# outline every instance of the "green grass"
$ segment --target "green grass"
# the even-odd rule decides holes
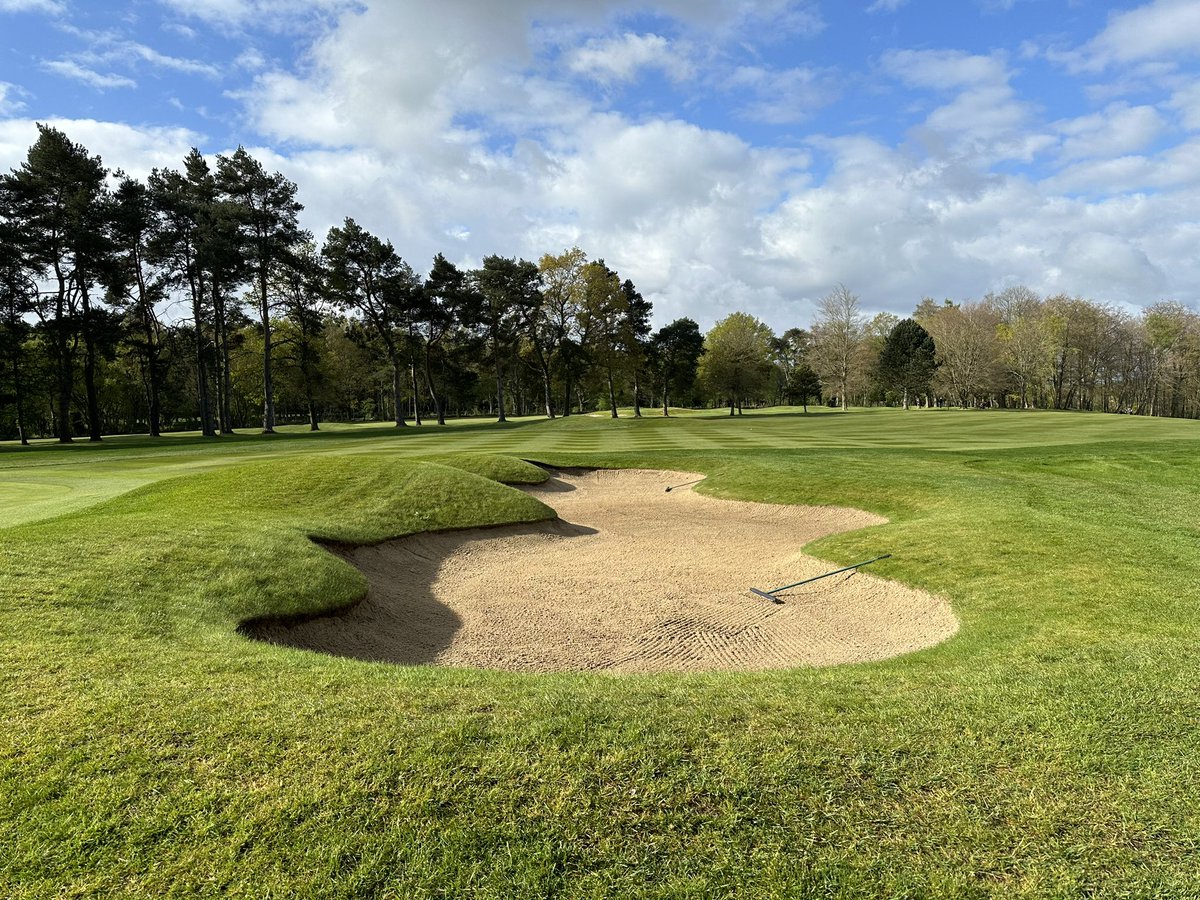
[[[0,623],[0,895],[484,896],[1200,897],[1200,616],[1200,423],[1061,413],[799,410],[728,417],[530,420],[499,427],[476,421],[399,432],[376,425],[206,441],[195,436],[108,439],[102,447],[0,447]],[[361,577],[308,539],[368,543],[419,530],[543,518],[547,508],[497,481],[536,481],[542,474],[520,458],[565,464],[668,467],[709,472],[705,493],[773,502],[843,503],[887,514],[891,524],[822,540],[809,549],[841,564],[891,551],[872,571],[948,595],[963,625],[949,643],[885,663],[748,675],[669,676],[527,675],[364,663],[250,643],[235,632],[239,620],[344,606],[363,591]]]

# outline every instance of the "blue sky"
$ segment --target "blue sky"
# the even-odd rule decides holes
[[[686,313],[707,326],[729,309],[747,309],[779,329],[810,323],[814,302],[842,282],[871,310],[907,314],[923,296],[969,299],[1016,284],[1135,308],[1168,298],[1196,305],[1200,292],[1200,0],[1100,3],[1083,0],[763,0],[663,0],[647,3],[594,0],[407,0],[142,0],[126,4],[69,0],[0,0],[0,168],[18,166],[42,121],[51,121],[114,167],[141,175],[154,166],[177,166],[192,145],[213,156],[243,144],[299,184],[307,224],[318,236],[348,215],[387,238],[420,271],[437,251],[470,266],[491,252],[532,258],[576,244],[629,276],[655,301],[658,323]]]

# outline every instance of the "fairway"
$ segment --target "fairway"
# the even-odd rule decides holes
[[[1200,422],[1029,411],[784,409],[759,413],[479,422],[401,429],[370,425],[204,440],[194,435],[109,438],[100,446],[0,446],[0,819],[0,895],[19,897],[98,895],[368,896],[763,896],[1194,896],[1200,873],[1200,714],[1196,611],[1200,596]],[[798,529],[794,552],[834,567],[892,553],[855,578],[946,600],[959,629],[884,660],[819,667],[782,662],[768,671],[635,674],[504,671],[454,655],[443,665],[396,665],[267,644],[238,632],[245,621],[299,621],[350,606],[367,592],[367,576],[313,541],[345,550],[427,532],[514,525],[545,531],[557,503],[528,459],[549,466],[696,473],[704,482],[668,495],[654,481],[654,502],[786,504],[862,510],[862,517],[815,540]],[[713,568],[748,589],[751,576],[789,581],[786,555],[763,570],[749,535],[737,534]],[[608,568],[602,591],[611,593],[633,569],[617,554]]]

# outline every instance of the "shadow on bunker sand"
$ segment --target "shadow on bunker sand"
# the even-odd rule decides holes
[[[543,536],[569,538],[595,534],[595,529],[557,519],[543,522],[412,535],[375,546],[349,547],[323,544],[325,549],[359,569],[368,579],[371,588],[361,601],[332,613],[286,617],[266,617],[245,622],[237,630],[244,636],[267,643],[369,661],[413,665],[437,663],[463,625],[463,618],[436,597],[433,589],[442,561],[483,537],[510,536],[516,537]],[[398,566],[406,571],[403,580],[395,577]]]

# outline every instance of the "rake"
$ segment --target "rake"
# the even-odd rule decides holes
[[[850,571],[886,558],[890,558],[892,554],[885,554],[869,560],[845,567],[794,583],[770,590],[763,590],[751,587],[750,592],[779,605],[784,602],[775,595],[782,592],[844,572]]]
[[[673,488],[680,488],[699,483],[701,481],[706,480],[702,478],[680,484],[672,486],[668,486],[665,488],[665,492],[671,492]]]

